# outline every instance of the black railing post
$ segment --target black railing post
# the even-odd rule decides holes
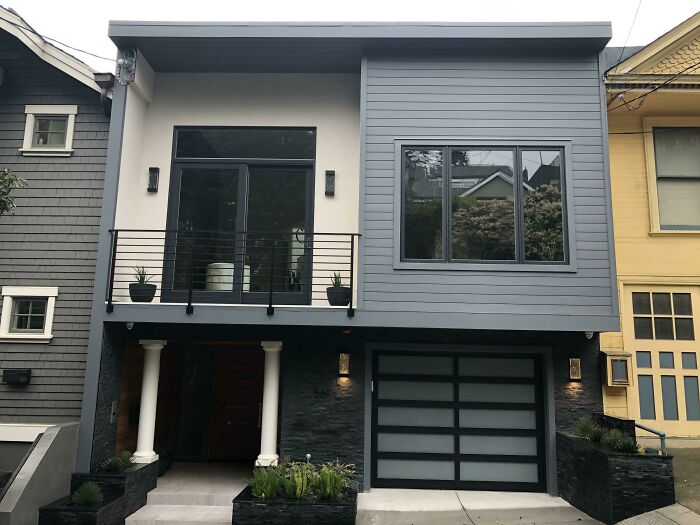
[[[267,311],[267,315],[270,316],[274,315],[273,296],[274,276],[275,254],[275,250],[277,242],[274,238],[272,244],[271,252],[271,256],[269,284],[269,297]]]
[[[192,298],[193,294],[193,265],[195,246],[195,236],[191,240],[191,244],[189,261],[188,268],[188,302],[186,308],[186,314],[190,316],[193,312]]]
[[[354,255],[355,235],[350,233],[351,244],[350,251],[350,299],[349,306],[347,312],[347,317],[354,317],[355,311],[353,305],[354,283]]]
[[[109,313],[113,312],[114,308],[113,303],[113,293],[115,277],[117,248],[118,240],[118,230],[111,230],[112,240],[110,256],[110,270],[108,278],[107,303],[106,310]]]

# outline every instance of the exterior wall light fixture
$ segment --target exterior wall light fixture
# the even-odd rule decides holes
[[[148,183],[147,192],[151,193],[155,193],[158,191],[159,175],[159,167],[149,167],[148,174]]]
[[[580,357],[569,357],[569,379],[572,381],[582,381],[581,359]]]
[[[350,374],[350,353],[340,353],[339,358],[338,373],[339,377],[348,377]]]

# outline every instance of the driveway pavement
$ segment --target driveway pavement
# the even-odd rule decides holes
[[[700,448],[674,448],[669,451],[674,456],[673,461],[675,482],[676,498],[677,502],[699,514],[700,512]]]

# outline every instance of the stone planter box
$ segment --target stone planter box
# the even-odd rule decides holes
[[[632,516],[670,505],[675,502],[672,456],[633,455],[610,452],[581,438],[565,433],[557,432],[557,459],[559,492],[562,498],[592,517],[607,524],[613,524]]]
[[[126,516],[131,514],[146,504],[148,492],[156,487],[158,474],[158,461],[147,464],[137,464],[124,472],[106,472],[74,473],[71,480],[71,494],[84,482],[91,481],[95,483],[101,488],[105,498],[112,497],[124,497]]]
[[[124,497],[106,497],[101,506],[89,507],[81,507],[71,504],[69,496],[39,509],[39,525],[124,525],[125,516]]]
[[[249,486],[233,500],[233,514],[232,521],[233,525],[296,525],[300,524],[311,525],[355,525],[357,495],[356,491],[351,491],[344,500],[339,502],[321,501],[288,500],[284,499],[269,501],[262,501],[252,496],[252,491]]]

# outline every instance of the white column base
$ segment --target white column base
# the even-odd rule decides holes
[[[278,465],[279,457],[277,454],[270,455],[266,455],[260,454],[256,460],[255,466],[265,467],[274,466]]]
[[[158,460],[159,458],[158,454],[152,453],[147,453],[137,452],[133,454],[133,462],[137,464],[147,464],[152,463]]]

